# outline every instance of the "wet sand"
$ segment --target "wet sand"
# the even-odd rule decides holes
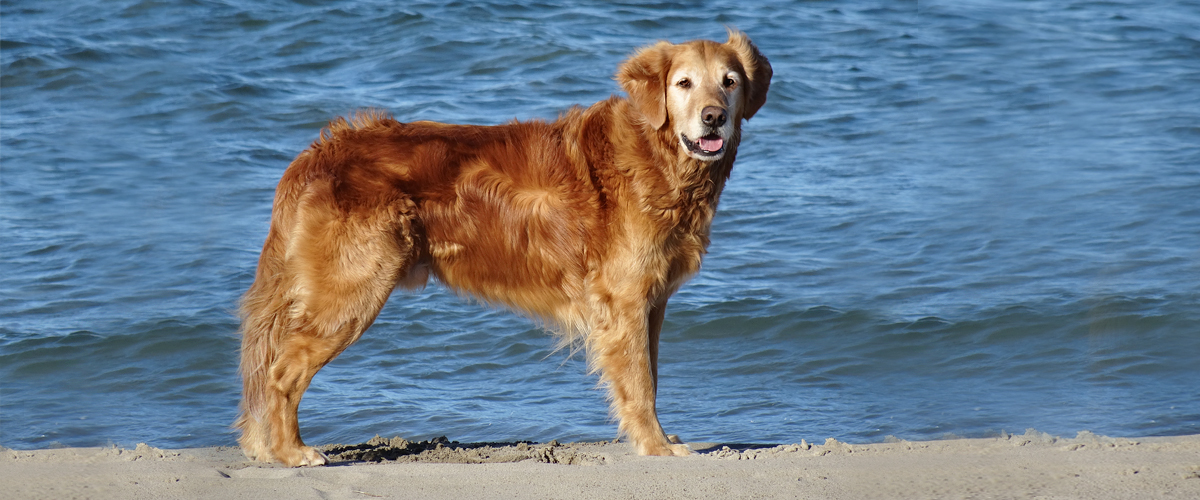
[[[1145,438],[1112,438],[1084,432],[1073,438],[1060,438],[1034,431],[992,438],[912,442],[897,440],[874,444],[851,445],[831,439],[819,444],[747,445],[692,443],[697,455],[681,458],[638,457],[626,443],[459,443],[441,439],[422,442],[377,438],[361,444],[320,446],[331,459],[330,466],[295,469],[246,461],[238,449],[230,447],[166,450],[143,445],[133,448],[76,448],[0,451],[0,490],[5,498],[162,499],[166,498],[327,499],[411,498],[434,499],[491,498],[822,498],[847,499],[950,498],[1141,499],[1152,498],[1200,499],[1200,435]]]

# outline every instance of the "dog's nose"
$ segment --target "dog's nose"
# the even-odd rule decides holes
[[[713,127],[719,127],[725,124],[727,117],[725,109],[715,106],[709,106],[702,109],[702,120],[705,125]]]

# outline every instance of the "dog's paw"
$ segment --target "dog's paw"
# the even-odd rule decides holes
[[[667,447],[671,450],[671,455],[676,456],[688,456],[694,454],[688,445],[681,443],[677,444],[672,444]]]
[[[246,458],[253,461],[268,463],[275,461],[274,456],[268,451],[266,446],[262,445],[255,441],[252,441],[241,444],[241,449]]]
[[[328,457],[322,452],[311,447],[305,446],[304,451],[305,459],[301,465],[304,466],[321,466],[326,465],[329,461]]]
[[[687,456],[693,454],[693,452],[688,445],[680,443],[674,444],[664,443],[660,444],[640,447],[637,454],[645,456]]]
[[[277,458],[285,465],[292,467],[300,467],[321,466],[328,463],[328,457],[321,452],[309,446],[304,446],[285,453],[277,453]]]
[[[244,455],[248,460],[266,463],[274,462],[275,460],[273,456],[268,452],[257,450],[248,449],[243,447],[242,450]]]

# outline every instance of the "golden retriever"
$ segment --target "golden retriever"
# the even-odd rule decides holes
[[[421,288],[431,274],[451,289],[529,314],[562,335],[566,344],[581,339],[591,368],[608,389],[619,429],[642,455],[688,455],[691,449],[664,433],[656,414],[658,342],[668,298],[700,268],[718,199],[736,157],[742,123],[764,106],[772,73],[769,62],[743,33],[730,29],[728,42],[693,41],[677,45],[663,42],[643,48],[620,65],[616,78],[629,97],[612,97],[586,108],[573,107],[554,121],[513,122],[497,126],[469,126],[426,122],[402,123],[375,111],[332,121],[317,140],[290,164],[277,186],[270,225],[253,283],[241,302],[243,397],[235,427],[241,431],[240,444],[248,458],[297,466],[323,465],[327,458],[301,441],[297,418],[298,404],[316,372],[356,341],[372,323],[395,287]]]

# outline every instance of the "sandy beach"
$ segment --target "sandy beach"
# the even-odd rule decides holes
[[[1113,438],[1082,432],[1074,438],[1060,438],[1030,430],[1023,434],[991,438],[913,442],[898,440],[874,444],[849,444],[830,439],[821,444],[743,445],[692,443],[697,455],[683,458],[638,457],[626,443],[455,443],[444,439],[422,442],[377,438],[361,444],[321,446],[333,462],[327,467],[294,469],[246,461],[238,449],[231,447],[167,450],[141,445],[134,448],[71,448],[40,450],[4,450],[0,455],[0,490],[13,499],[163,499],[167,498],[330,499],[409,498],[436,499],[491,498],[779,498],[888,499],[903,498],[1200,499],[1200,435],[1144,438]]]

